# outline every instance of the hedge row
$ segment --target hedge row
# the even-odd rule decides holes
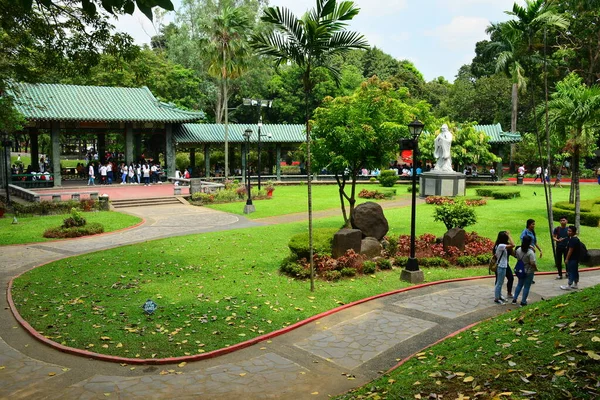
[[[88,225],[82,226],[66,228],[60,227],[50,228],[45,231],[43,235],[46,238],[72,238],[93,235],[103,233],[104,231],[103,225],[99,223],[89,223]]]
[[[580,224],[585,226],[598,227],[600,224],[600,199],[589,200],[581,201],[580,218]],[[575,221],[575,205],[566,202],[558,202],[554,204],[553,211],[555,218],[559,218],[564,215],[569,221]]]
[[[515,198],[521,196],[520,191],[499,191],[495,189],[483,188],[476,189],[477,196],[487,197],[491,197],[495,199],[510,199]]]

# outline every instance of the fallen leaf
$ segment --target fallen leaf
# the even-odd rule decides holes
[[[246,375],[246,373],[240,373],[240,374],[238,375],[242,377]]]
[[[591,350],[587,350],[586,352],[589,357],[596,361],[600,360],[600,355]]]
[[[185,367],[187,363],[185,362],[180,362],[182,363],[178,364],[178,367],[181,368]]]
[[[472,382],[474,379],[474,377],[470,376],[465,378],[464,378],[463,382],[465,383]]]
[[[600,342],[600,338],[596,336],[595,336],[593,337],[592,337],[591,341],[594,342]]]
[[[55,372],[52,372],[48,373],[48,376],[54,376],[57,374]]]

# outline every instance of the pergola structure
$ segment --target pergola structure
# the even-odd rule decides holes
[[[129,164],[140,159],[142,134],[156,134],[164,136],[165,150],[165,163],[169,171],[175,171],[175,141],[173,133],[181,124],[204,119],[204,113],[186,111],[157,100],[147,87],[136,88],[88,86],[54,84],[41,84],[15,83],[11,92],[15,99],[15,107],[28,121],[24,130],[31,136],[31,155],[33,166],[39,158],[38,134],[41,129],[49,130],[51,138],[51,152],[50,156],[55,186],[61,186],[60,147],[60,132],[71,134],[97,134],[98,153],[102,158],[106,150],[106,133],[122,133],[125,137],[125,162]]]

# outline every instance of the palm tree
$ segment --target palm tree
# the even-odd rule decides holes
[[[219,124],[224,118],[225,130],[224,146],[225,168],[225,179],[229,174],[228,143],[228,105],[230,80],[239,77],[247,68],[246,62],[249,52],[247,37],[251,27],[249,19],[243,9],[230,6],[228,2],[224,2],[220,11],[201,26],[206,36],[203,41],[204,47],[210,61],[208,72],[218,80],[217,104],[215,112],[215,119]]]
[[[289,9],[282,7],[268,7],[260,19],[274,27],[272,32],[253,35],[253,47],[262,55],[274,57],[276,66],[290,62],[299,66],[302,70],[303,87],[305,96],[306,158],[308,201],[309,236],[311,283],[311,291],[314,291],[313,235],[312,234],[312,200],[311,177],[310,130],[309,120],[311,112],[309,105],[314,82],[312,78],[312,72],[315,67],[322,66],[328,69],[338,83],[340,78],[340,71],[325,62],[333,55],[342,53],[351,49],[367,48],[367,42],[360,33],[346,31],[347,22],[356,16],[359,11],[352,1],[343,1],[339,3],[335,0],[316,0],[316,8],[309,11],[299,20]]]
[[[551,99],[548,103],[549,121],[551,129],[566,134],[568,147],[572,155],[572,180],[575,193],[575,225],[579,232],[580,220],[580,200],[579,177],[579,167],[582,149],[591,148],[595,140],[594,133],[600,126],[600,87],[595,85],[588,87],[582,82],[582,78],[572,73],[556,85],[556,92],[552,94]]]

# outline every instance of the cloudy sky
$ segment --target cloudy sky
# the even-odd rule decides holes
[[[396,58],[411,60],[422,73],[427,81],[442,75],[452,83],[459,68],[463,65],[471,62],[474,55],[475,42],[488,38],[484,30],[492,22],[505,21],[510,17],[503,12],[511,9],[516,0],[354,0],[361,11],[351,22],[349,29],[363,33],[371,46],[375,46]],[[156,33],[155,27],[142,15],[137,12],[132,16],[122,16],[115,24],[118,30],[128,33],[133,36],[138,44],[149,43],[150,37]],[[315,0],[271,0],[270,5],[287,7],[299,16],[315,5]],[[179,6],[181,0],[173,0],[176,10]],[[167,16],[165,21],[173,20],[174,16]]]

